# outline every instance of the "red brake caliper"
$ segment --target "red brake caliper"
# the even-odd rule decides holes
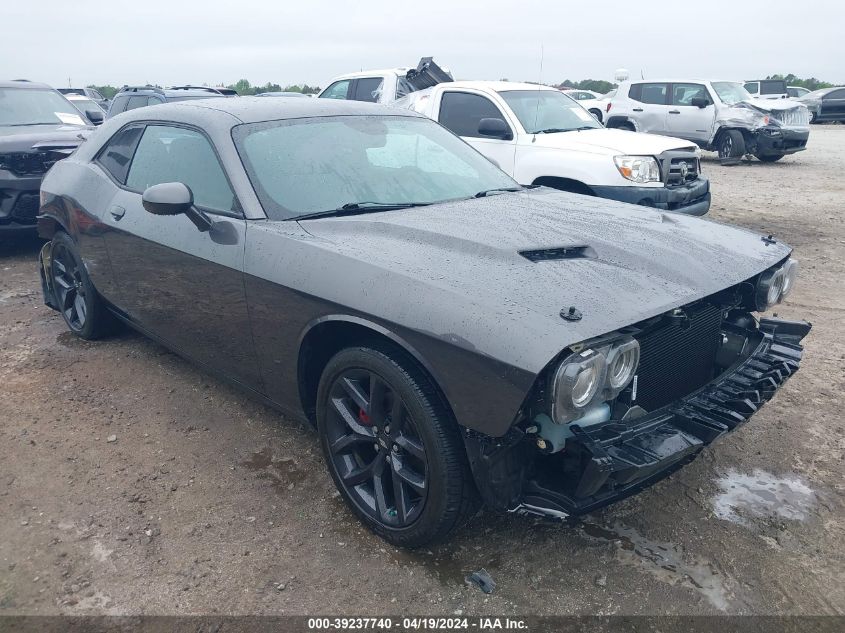
[[[363,408],[359,408],[359,419],[361,423],[368,426],[371,425],[371,421],[369,415],[365,412]]]

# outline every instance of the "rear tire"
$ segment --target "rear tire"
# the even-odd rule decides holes
[[[745,143],[744,138],[741,132],[737,130],[728,130],[721,135],[717,147],[718,154],[722,164],[729,165],[738,164],[745,153]]]
[[[601,110],[593,108],[588,111],[601,123],[603,122],[603,118]]]
[[[317,396],[317,427],[328,468],[337,488],[351,509],[370,530],[397,547],[416,548],[445,540],[475,512],[479,503],[458,425],[431,380],[406,353],[391,347],[375,345],[342,349],[328,363],[321,376]]]
[[[617,129],[634,132],[635,131],[636,131],[634,126],[632,123],[628,122],[622,122],[615,126],[616,130]]]
[[[94,340],[111,332],[116,321],[113,315],[109,313],[91,281],[80,256],[76,244],[68,234],[60,231],[55,234],[52,240],[50,271],[54,302],[71,332],[82,339]]]

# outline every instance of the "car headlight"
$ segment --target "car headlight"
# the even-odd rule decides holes
[[[635,375],[639,364],[640,352],[639,343],[633,339],[629,339],[613,346],[607,354],[607,379],[605,393],[607,399],[613,398],[629,384]]]
[[[790,258],[783,266],[767,270],[759,276],[755,290],[755,310],[764,312],[782,301],[791,291],[795,283],[798,270],[798,262]]]
[[[638,183],[657,182],[661,181],[660,169],[658,163],[654,157],[650,156],[631,156],[624,155],[614,157],[614,161],[619,172],[624,178]]]
[[[791,291],[794,285],[799,269],[798,261],[790,258],[783,266],[784,275],[783,288],[781,292],[781,300],[783,300]]]
[[[591,349],[587,349],[579,353],[573,355],[561,363],[554,376],[552,407],[552,418],[559,423],[566,423],[581,417],[585,407],[590,404],[604,383],[606,366],[606,360],[603,354]]]

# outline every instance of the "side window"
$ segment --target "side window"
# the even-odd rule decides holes
[[[441,99],[438,122],[459,136],[483,138],[487,138],[478,133],[479,121],[484,118],[494,118],[505,119],[500,110],[488,98],[478,95],[459,92],[445,92]]]
[[[704,85],[698,84],[679,84],[673,84],[672,93],[672,105],[685,106],[692,106],[692,100],[695,98],[706,98],[710,100]]]
[[[630,87],[629,94],[630,98],[637,101],[648,104],[663,105],[667,105],[667,84],[663,83],[641,83],[639,84],[634,84]]]
[[[148,105],[148,97],[144,95],[145,96],[130,96],[126,108],[127,111]]]
[[[396,99],[401,98],[415,91],[414,87],[409,83],[405,77],[400,76],[397,77],[396,94]]]
[[[783,94],[787,92],[786,87],[783,81],[776,80],[778,81],[764,81],[760,82],[760,94]]]
[[[347,99],[351,80],[341,80],[333,84],[320,95],[321,98],[340,99]]]
[[[211,144],[201,133],[189,129],[158,125],[149,125],[145,129],[131,164],[126,183],[127,187],[140,192],[153,185],[165,182],[182,182],[192,190],[196,205],[207,209],[227,212],[236,210],[235,198]]]
[[[753,95],[758,93],[759,87],[758,82],[748,82],[744,84],[744,88]]]
[[[382,92],[383,78],[379,77],[373,77],[369,78],[363,78],[357,79],[355,87],[355,93],[353,99],[357,101],[374,102],[378,102]]]
[[[828,93],[822,97],[822,101],[823,100],[845,99],[845,89],[839,89]]]
[[[133,154],[143,131],[143,127],[136,125],[122,129],[111,138],[97,156],[96,161],[120,183],[125,185],[126,177]]]
[[[92,89],[91,90],[91,95],[94,99],[99,100],[103,100],[104,98],[100,92],[96,90]]]
[[[128,96],[118,96],[114,98],[110,108],[110,112],[112,115],[122,113],[126,108],[128,101]]]
[[[160,104],[164,102],[162,99],[156,96],[151,96],[147,98],[147,102],[146,105],[150,106]]]

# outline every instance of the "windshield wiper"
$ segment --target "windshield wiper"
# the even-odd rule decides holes
[[[61,123],[53,121],[55,122],[40,122],[18,123],[4,124],[0,124],[5,127],[17,127],[35,125],[60,125]]]
[[[534,134],[563,133],[561,132],[578,131],[596,129],[594,126],[581,126],[574,128],[550,128],[536,131]]]
[[[314,219],[328,217],[337,217],[372,212],[378,212],[426,206],[432,204],[427,202],[401,202],[393,203],[366,201],[352,202],[344,204],[339,207],[334,209],[303,214],[288,219],[293,220]]]
[[[515,192],[522,191],[525,187],[503,187],[501,188],[494,188],[477,192],[473,197],[476,198],[482,198],[494,193],[507,192]]]

